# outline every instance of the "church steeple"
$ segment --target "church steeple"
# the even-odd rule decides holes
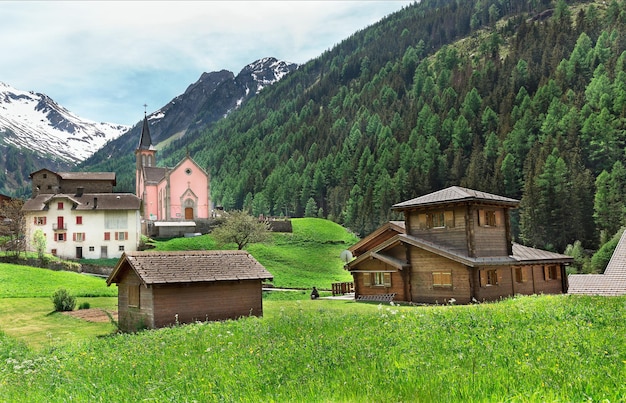
[[[154,150],[149,129],[149,126],[146,113],[144,113],[144,120],[139,143],[138,150]]]
[[[135,150],[136,162],[136,194],[138,197],[143,199],[144,182],[145,177],[144,172],[145,167],[156,167],[156,148],[152,145],[152,141],[149,129],[149,126],[146,112],[144,112],[144,118],[143,125],[139,142],[137,149]]]

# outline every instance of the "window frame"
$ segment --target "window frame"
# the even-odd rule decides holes
[[[140,297],[141,293],[140,289],[140,285],[130,284],[128,286],[128,307],[137,308],[141,307],[140,306]]]

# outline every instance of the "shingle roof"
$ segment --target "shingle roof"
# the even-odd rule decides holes
[[[573,274],[568,277],[569,286],[568,293],[573,294],[600,295],[609,296],[626,295],[626,231],[624,231],[605,270],[604,274]]]
[[[141,204],[141,200],[133,194],[125,193],[86,193],[80,196],[65,194],[41,194],[25,202],[22,208],[23,211],[41,211],[45,210],[52,199],[65,199],[75,204],[75,210],[138,210]]]
[[[263,280],[274,278],[258,261],[247,252],[242,250],[215,250],[211,251],[136,252],[125,252],[118,262],[115,268],[107,280],[107,285],[119,281],[119,276],[125,267],[130,267],[146,285],[159,284],[208,282],[246,280]]]
[[[453,202],[466,202],[470,201],[477,202],[487,202],[516,207],[520,204],[518,200],[488,193],[456,186],[447,188],[406,201],[393,205],[391,209],[398,210],[403,210],[407,208],[447,204]]]

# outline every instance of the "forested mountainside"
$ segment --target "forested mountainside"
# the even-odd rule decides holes
[[[575,2],[488,0],[422,0],[355,34],[259,94],[245,106],[201,132],[192,133],[159,152],[160,164],[174,166],[187,151],[212,174],[212,198],[227,209],[248,208],[255,214],[291,215],[318,214],[338,221],[363,236],[394,216],[390,209],[393,204],[454,184],[521,199],[521,207],[514,221],[515,238],[528,245],[563,251],[567,244],[580,240],[585,247],[596,248],[603,233],[610,237],[624,222],[626,195],[626,169],[623,164],[626,117],[626,3],[622,0]]]

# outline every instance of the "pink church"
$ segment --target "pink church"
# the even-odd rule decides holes
[[[135,152],[136,160],[136,194],[143,202],[142,219],[149,224],[167,223],[186,222],[191,224],[194,220],[210,218],[212,213],[210,190],[210,175],[188,155],[173,168],[156,167],[156,149],[152,144],[147,116],[144,116],[143,126],[138,147]]]

